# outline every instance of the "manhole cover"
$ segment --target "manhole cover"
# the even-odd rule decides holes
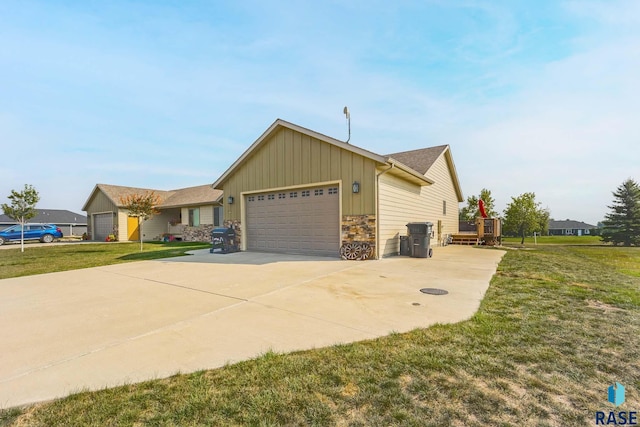
[[[448,294],[448,291],[442,289],[432,288],[423,288],[419,290],[421,291],[420,292],[427,294],[434,295],[444,295]]]

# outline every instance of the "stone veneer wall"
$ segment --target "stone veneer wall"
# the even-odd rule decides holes
[[[242,235],[241,228],[241,221],[239,220],[224,220],[223,224],[225,228],[230,228],[230,227],[234,229],[236,233],[236,245],[238,246],[238,250],[240,250],[241,240]]]
[[[344,215],[342,218],[342,223],[341,244],[359,242],[357,243],[365,242],[369,244],[373,250],[373,254],[375,254],[376,240],[376,219],[375,215]]]
[[[182,237],[183,241],[207,242],[211,242],[211,233],[216,226],[210,225],[201,225],[196,227],[190,226],[185,226],[182,233]]]

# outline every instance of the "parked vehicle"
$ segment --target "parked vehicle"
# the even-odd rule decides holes
[[[57,239],[62,238],[63,234],[60,228],[52,224],[30,223],[24,225],[24,240],[39,240],[44,243],[50,243]],[[4,244],[5,242],[20,241],[21,237],[21,224],[16,224],[18,225],[11,226],[0,231],[0,245]]]

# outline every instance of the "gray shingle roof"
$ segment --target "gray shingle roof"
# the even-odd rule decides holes
[[[75,213],[67,210],[45,209],[37,209],[38,213],[35,217],[29,220],[30,223],[49,223],[59,225],[74,224],[86,224],[87,219],[85,215]],[[0,223],[5,224],[14,224],[17,222],[4,214],[0,214]]]
[[[131,187],[105,184],[97,184],[97,186],[116,206],[121,207],[122,205],[121,199],[136,194],[145,194],[153,192],[161,199],[161,203],[175,193],[172,191],[166,191],[144,188]]]
[[[222,191],[213,189],[210,184],[168,191],[145,188],[132,187],[104,184],[97,184],[96,189],[100,189],[115,205],[122,208],[122,199],[128,196],[136,194],[147,194],[153,192],[159,197],[160,201],[159,208],[164,208],[194,205],[212,204],[218,202],[222,196]],[[82,209],[86,211],[87,205],[95,193],[95,188],[94,190]]]
[[[396,160],[424,175],[428,171],[438,158],[446,149],[447,145],[438,146],[390,154],[386,155]]]
[[[210,204],[219,201],[222,196],[223,192],[222,190],[217,190],[212,188],[211,184],[198,186],[175,190],[173,190],[173,194],[168,197],[159,207],[162,208],[183,206],[192,205]]]
[[[597,228],[597,226],[591,225],[583,222],[572,220],[549,220],[549,229],[590,229]]]

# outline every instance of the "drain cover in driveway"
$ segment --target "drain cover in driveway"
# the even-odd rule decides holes
[[[420,292],[427,294],[434,295],[444,295],[448,294],[448,291],[442,289],[432,288],[423,288],[419,290],[421,291]]]

